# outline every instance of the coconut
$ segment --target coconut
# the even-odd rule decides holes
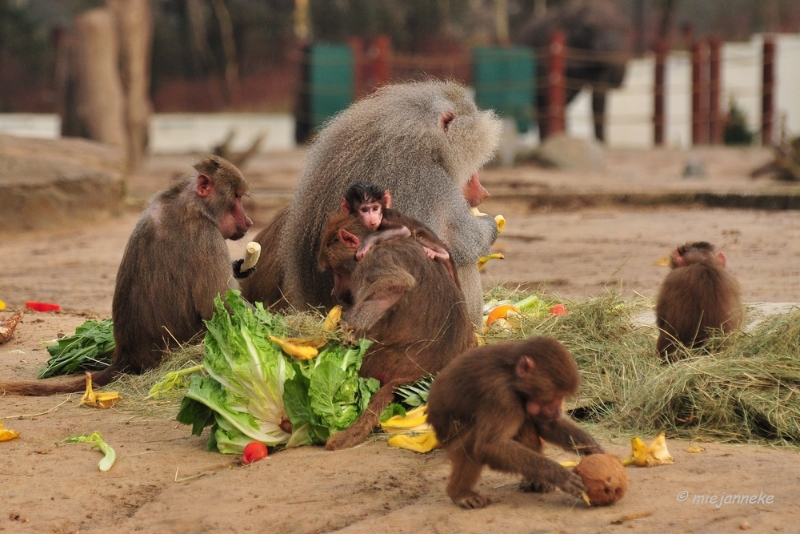
[[[627,486],[627,474],[625,468],[617,458],[608,454],[593,454],[583,458],[573,471],[580,476],[586,488],[591,505],[600,506],[605,506],[613,504],[620,500],[624,496]]]

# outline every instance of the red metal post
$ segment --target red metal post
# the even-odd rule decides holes
[[[692,141],[693,145],[702,145],[708,143],[708,96],[707,61],[707,45],[702,41],[696,41],[692,46]]]
[[[720,107],[721,83],[721,48],[722,42],[719,37],[713,37],[709,39],[709,102],[710,140],[711,144],[723,144],[723,114]]]
[[[665,121],[665,68],[669,45],[667,39],[660,39],[656,45],[655,50],[654,110],[654,144],[661,147],[664,143]]]
[[[391,42],[388,36],[382,35],[374,38],[370,44],[368,53],[371,66],[370,91],[388,83],[390,78],[391,64]]]
[[[563,32],[554,32],[550,37],[548,68],[548,102],[546,135],[551,136],[565,131],[565,47],[566,37]]]
[[[765,36],[763,46],[762,100],[762,119],[761,124],[762,144],[766,146],[772,144],[773,136],[774,106],[775,74],[774,70],[775,66],[775,43],[773,37],[769,36]]]

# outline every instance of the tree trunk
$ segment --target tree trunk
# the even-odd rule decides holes
[[[118,43],[115,33],[115,25],[111,14],[107,9],[99,8],[85,12],[74,20],[74,37],[69,55],[67,78],[71,81],[66,85],[75,88],[64,101],[67,106],[74,106],[74,110],[68,110],[64,117],[73,117],[77,124],[68,124],[72,119],[63,123],[62,132],[66,135],[77,135],[125,149],[127,145],[127,137],[123,121],[124,97],[118,70]]]
[[[107,6],[113,15],[116,22],[117,33],[120,37],[119,50],[119,75],[125,96],[125,106],[124,115],[128,141],[127,149],[128,167],[130,171],[141,167],[148,142],[148,126],[152,108],[149,96],[151,51],[153,32],[152,14],[150,0],[107,0]]]

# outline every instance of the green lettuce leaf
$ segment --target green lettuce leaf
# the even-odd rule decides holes
[[[115,347],[112,319],[101,321],[90,320],[77,327],[74,335],[60,339],[53,345],[47,346],[47,350],[51,357],[39,373],[37,378],[42,378],[73,373],[79,370],[102,370],[110,365]]]
[[[325,443],[332,432],[345,429],[357,419],[367,406],[372,395],[381,386],[377,380],[360,378],[358,374],[364,354],[372,342],[362,339],[356,347],[345,347],[330,341],[315,359],[297,360],[284,354],[279,346],[267,338],[271,335],[286,338],[286,325],[284,317],[267,312],[259,302],[254,306],[241,299],[239,291],[228,291],[224,301],[220,298],[215,299],[215,314],[206,323],[204,367],[209,376],[193,376],[177,417],[178,421],[192,426],[193,434],[199,435],[205,427],[212,426],[209,445],[224,453],[240,453],[249,441],[260,441],[273,448]],[[291,423],[292,433],[284,432],[286,418]]]

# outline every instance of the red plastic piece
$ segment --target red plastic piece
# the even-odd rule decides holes
[[[49,303],[30,301],[26,301],[26,309],[30,309],[36,311],[42,312],[55,311],[59,311],[61,307],[57,304],[53,303]]]

